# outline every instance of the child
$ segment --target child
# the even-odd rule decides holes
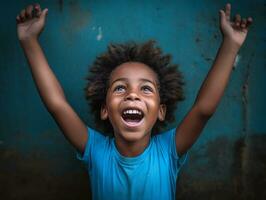
[[[178,101],[183,99],[182,86],[183,82],[181,74],[175,65],[171,64],[169,55],[162,55],[160,48],[154,46],[153,40],[140,45],[133,43],[121,45],[110,45],[107,53],[98,57],[91,68],[86,89],[86,96],[90,102],[97,124],[101,121],[101,128],[112,135],[106,136],[95,130],[87,127],[77,115],[68,103],[61,87],[49,66],[38,42],[38,37],[44,26],[48,9],[41,10],[39,4],[26,6],[17,17],[17,31],[19,40],[29,63],[33,77],[41,97],[45,105],[70,143],[78,150],[80,159],[84,160],[88,165],[88,170],[91,181],[93,199],[175,199],[176,178],[188,150],[193,144],[216,109],[227,84],[235,58],[247,35],[248,30],[253,18],[243,19],[237,14],[234,21],[230,21],[231,5],[227,4],[225,10],[220,10],[220,28],[223,36],[223,40],[213,65],[203,83],[193,106],[178,127],[159,134],[159,129],[168,122],[173,120],[174,110]]]

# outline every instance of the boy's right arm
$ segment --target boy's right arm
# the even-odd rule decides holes
[[[48,9],[41,10],[40,6],[38,4],[26,6],[28,8],[23,9],[17,17],[17,32],[20,43],[29,64],[32,75],[40,96],[46,107],[49,112],[52,115],[60,129],[68,140],[80,153],[84,152],[86,143],[88,138],[88,130],[86,126],[72,108],[67,101],[62,88],[61,88],[60,84],[49,66],[44,54],[38,41],[38,37],[44,27],[46,14],[47,16]]]

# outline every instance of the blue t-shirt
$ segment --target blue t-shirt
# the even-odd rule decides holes
[[[142,153],[135,157],[126,157],[121,155],[117,149],[115,143],[114,138],[106,136],[88,127],[89,138],[82,156],[78,153],[78,158],[86,163],[88,167],[88,172],[90,177],[92,196],[94,200],[146,200],[155,199],[175,200],[176,182],[178,173],[186,158],[186,154],[180,158],[176,152],[175,137],[175,129],[172,129],[166,132],[151,137],[150,143]]]

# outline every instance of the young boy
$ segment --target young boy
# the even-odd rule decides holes
[[[154,42],[150,41],[140,45],[133,43],[118,45],[110,45],[106,53],[98,57],[91,68],[86,89],[86,96],[89,101],[97,123],[102,122],[100,127],[111,135],[105,136],[96,130],[87,127],[77,115],[68,103],[61,87],[49,66],[38,42],[38,37],[44,26],[48,9],[41,10],[39,4],[26,6],[17,17],[17,31],[19,40],[29,63],[33,77],[43,102],[68,140],[79,152],[78,156],[88,164],[88,170],[91,181],[93,199],[175,199],[176,179],[186,153],[198,137],[207,122],[214,113],[225,89],[230,75],[235,58],[247,35],[248,28],[252,22],[252,18],[243,19],[237,14],[234,21],[230,21],[231,5],[227,4],[225,10],[220,10],[220,28],[223,36],[223,40],[213,65],[202,85],[193,106],[177,128],[158,134],[159,129],[168,122],[174,119],[174,110],[178,101],[183,99],[182,86],[183,82],[181,74],[177,69],[176,65],[170,64],[170,55],[162,55],[160,48],[154,46]]]

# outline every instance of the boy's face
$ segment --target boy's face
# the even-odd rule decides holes
[[[103,105],[101,111],[101,118],[105,119],[109,118],[114,130],[115,137],[118,137],[126,141],[135,142],[133,141],[138,141],[150,135],[152,128],[157,120],[164,120],[166,110],[165,105],[160,105],[160,98],[158,86],[158,81],[156,73],[149,67],[143,63],[135,62],[127,62],[120,65],[114,69],[110,76],[109,85],[106,98],[106,105]]]

